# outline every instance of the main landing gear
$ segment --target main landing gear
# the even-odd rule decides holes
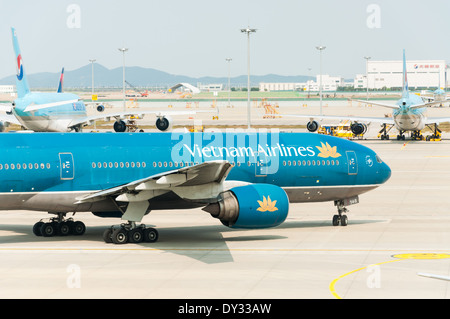
[[[112,226],[104,231],[103,238],[106,243],[122,244],[131,243],[140,243],[142,242],[153,243],[157,241],[159,236],[157,230],[153,228],[148,228],[143,224],[136,226],[135,222],[129,222],[126,224],[122,224],[118,227]]]
[[[74,235],[79,236],[84,234],[86,230],[86,227],[84,223],[80,221],[74,221],[73,218],[65,219],[66,213],[57,213],[58,216],[51,218],[49,222],[40,221],[36,223],[33,227],[33,233],[37,236],[49,237],[58,236],[63,236]]]

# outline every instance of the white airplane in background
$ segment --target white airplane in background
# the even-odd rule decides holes
[[[86,105],[77,95],[69,93],[63,93],[62,89],[63,71],[62,73],[58,90],[54,93],[39,93],[30,91],[16,34],[16,30],[12,27],[12,35],[13,43],[17,64],[17,74],[16,78],[17,92],[17,99],[10,105],[2,104],[1,109],[7,112],[0,116],[0,131],[4,131],[7,126],[11,123],[20,125],[29,130],[40,132],[56,132],[81,131],[82,127],[94,123],[94,121],[102,119],[108,121],[113,118],[115,119],[114,128],[115,132],[124,132],[128,130],[128,123],[125,122],[127,117],[132,116],[140,118],[147,114],[151,114],[156,115],[156,127],[161,131],[166,131],[170,129],[173,123],[170,115],[192,115],[199,112],[193,111],[171,111],[167,112],[155,111],[136,111],[120,112],[105,114],[99,114],[92,116],[87,116]],[[101,112],[105,109],[101,105],[96,109]]]
[[[437,102],[440,101],[442,102],[440,106],[444,106],[443,105],[444,102],[448,102],[449,100],[445,91],[440,87],[431,93],[433,94],[431,95],[426,94],[428,93],[422,94],[420,94],[420,96],[429,102],[433,101]]]
[[[444,122],[450,122],[450,117],[440,117],[429,118],[426,114],[427,108],[439,104],[443,103],[443,101],[424,102],[422,98],[417,95],[410,92],[408,87],[405,52],[403,49],[403,82],[402,97],[394,104],[388,104],[371,101],[358,100],[358,102],[380,106],[392,109],[392,117],[365,117],[310,115],[283,115],[290,117],[310,118],[310,122],[307,124],[307,128],[310,132],[314,132],[318,129],[319,124],[316,120],[320,121],[325,119],[340,120],[348,120],[352,121],[351,130],[356,135],[363,134],[367,128],[366,123],[370,123],[374,122],[379,123],[383,126],[381,139],[389,139],[389,135],[387,134],[392,127],[396,127],[399,132],[396,139],[401,140],[405,139],[405,132],[410,131],[412,139],[422,139],[421,132],[427,125],[435,134],[430,138],[437,137],[438,133],[438,124]],[[434,128],[429,126],[434,124]]]

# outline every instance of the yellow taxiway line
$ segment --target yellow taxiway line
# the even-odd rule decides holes
[[[338,299],[342,299],[342,297],[336,293],[335,286],[338,281],[343,278],[347,276],[369,267],[370,266],[376,266],[403,260],[408,259],[439,259],[450,258],[450,254],[427,253],[410,253],[406,254],[399,254],[391,256],[398,259],[382,262],[370,265],[353,270],[338,277],[331,282],[329,286],[329,289],[333,296]]]

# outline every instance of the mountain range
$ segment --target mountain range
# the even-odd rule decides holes
[[[227,85],[228,81],[228,77],[201,77],[197,78],[188,76],[171,74],[151,68],[133,67],[125,67],[126,81],[130,83],[134,86],[140,88],[163,87],[169,87],[179,83],[189,83],[193,85],[202,84],[222,84]],[[106,68],[100,64],[94,64],[94,87],[99,88],[122,88],[123,71],[122,67],[111,69]],[[65,70],[64,87],[69,88],[90,88],[92,85],[91,73],[92,75],[92,66],[89,64],[80,68],[70,71]],[[60,73],[41,72],[43,73],[27,74],[28,81],[31,88],[56,88],[60,77]],[[261,76],[251,74],[251,81],[252,85],[256,85],[261,82],[281,82],[294,83],[305,82],[314,78],[310,76],[286,76],[271,74]],[[246,87],[247,83],[247,75],[243,75],[230,78],[231,85]],[[15,84],[15,75],[11,75],[0,80],[0,85],[8,85]]]

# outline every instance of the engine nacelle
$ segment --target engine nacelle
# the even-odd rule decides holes
[[[365,124],[361,123],[353,123],[351,126],[351,130],[353,134],[357,135],[361,135],[367,132],[367,126]]]
[[[103,112],[105,109],[104,105],[98,105],[97,108],[98,113],[99,112]]]
[[[6,122],[0,121],[0,132],[5,132],[6,128],[10,125]]]
[[[157,129],[164,132],[164,131],[168,131],[172,128],[173,122],[170,116],[163,116],[162,117],[158,117],[155,124]]]
[[[311,121],[306,124],[308,125],[306,125],[309,132],[316,132],[318,130],[319,126],[318,122],[314,121]]]
[[[114,122],[114,131],[117,132],[126,132],[127,130],[127,126],[125,122],[121,120],[117,120],[119,121]]]
[[[273,227],[279,225],[284,222],[288,214],[289,208],[289,200],[285,191],[281,188],[277,186],[269,184],[252,184],[250,185],[236,187],[222,193],[218,202],[209,205],[203,209],[208,212],[214,217],[219,219],[225,226],[232,228],[246,228],[253,229]]]

